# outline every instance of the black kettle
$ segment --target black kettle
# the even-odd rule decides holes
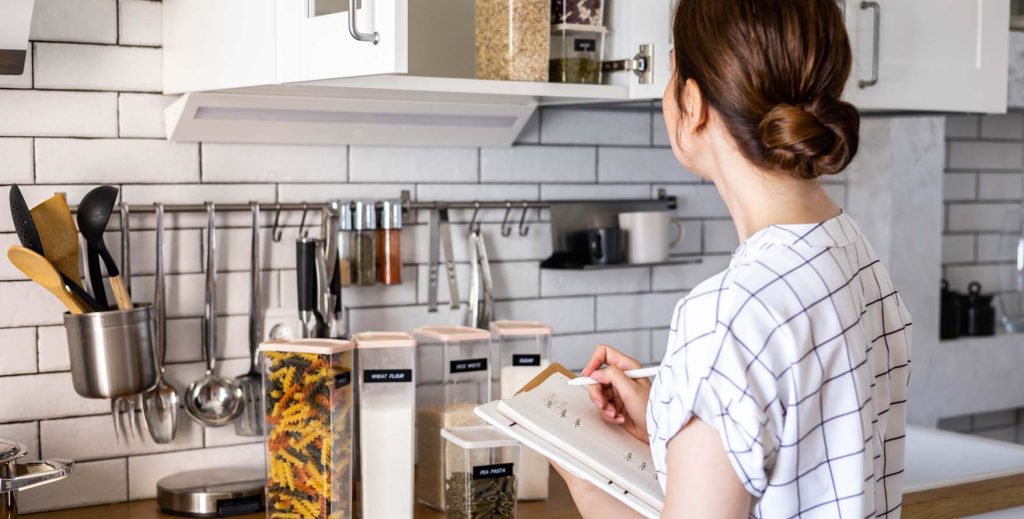
[[[956,291],[950,290],[948,281],[943,278],[941,282],[940,303],[940,339],[954,339],[960,337],[962,325],[961,306],[961,294]]]
[[[961,336],[991,336],[995,334],[995,310],[992,305],[993,295],[981,293],[982,286],[978,281],[971,281],[968,286],[968,294],[960,296],[961,302]]]

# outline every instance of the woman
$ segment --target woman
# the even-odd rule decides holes
[[[898,517],[900,512],[911,322],[886,270],[852,220],[832,202],[816,179],[843,171],[857,152],[859,115],[853,106],[840,100],[853,61],[841,13],[835,0],[680,0],[674,19],[674,72],[662,104],[674,156],[689,170],[714,183],[729,210],[741,241],[727,269],[698,285],[675,307],[666,354],[655,382],[625,378],[623,371],[638,367],[638,362],[607,346],[598,347],[584,373],[602,384],[591,387],[591,398],[606,420],[619,425],[650,445],[665,497],[665,517]],[[624,504],[562,471],[576,503],[585,517],[622,517],[633,514]]]

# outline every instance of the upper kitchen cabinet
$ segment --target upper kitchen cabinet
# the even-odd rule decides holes
[[[839,0],[845,11],[855,57],[855,66],[846,90],[847,99],[862,110],[873,111],[1003,112],[1007,109],[1007,90],[1009,15],[1009,0]]]

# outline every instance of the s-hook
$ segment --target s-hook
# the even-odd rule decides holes
[[[510,213],[512,209],[512,202],[506,202],[506,209],[501,226],[501,234],[503,237],[507,237],[511,235],[512,231],[512,227],[509,223],[509,219]]]
[[[528,210],[528,202],[524,201],[522,204],[522,212],[521,217],[519,223],[518,230],[519,236],[524,237],[528,235],[530,227],[526,222],[527,214]]]
[[[300,238],[307,238],[309,230],[305,228],[306,224],[306,220],[309,208],[308,203],[302,203],[303,210],[300,223],[299,234]]]
[[[481,223],[477,220],[480,207],[479,201],[474,201],[474,210],[472,214],[471,220],[469,224],[469,229],[470,233],[479,234],[481,229]]]
[[[276,243],[280,242],[283,236],[283,232],[280,226],[281,206],[279,202],[275,206],[275,212],[274,219],[271,232],[272,241]]]

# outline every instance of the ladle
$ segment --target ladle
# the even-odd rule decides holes
[[[132,302],[124,283],[120,276],[120,272],[103,239],[103,235],[105,231],[118,195],[118,188],[111,186],[100,186],[88,192],[83,198],[78,208],[77,219],[79,230],[88,243],[88,248],[90,277],[97,300],[104,302],[101,296],[102,288],[102,281],[98,276],[98,263],[94,258],[98,255],[105,264],[118,309],[129,310],[133,308]]]

